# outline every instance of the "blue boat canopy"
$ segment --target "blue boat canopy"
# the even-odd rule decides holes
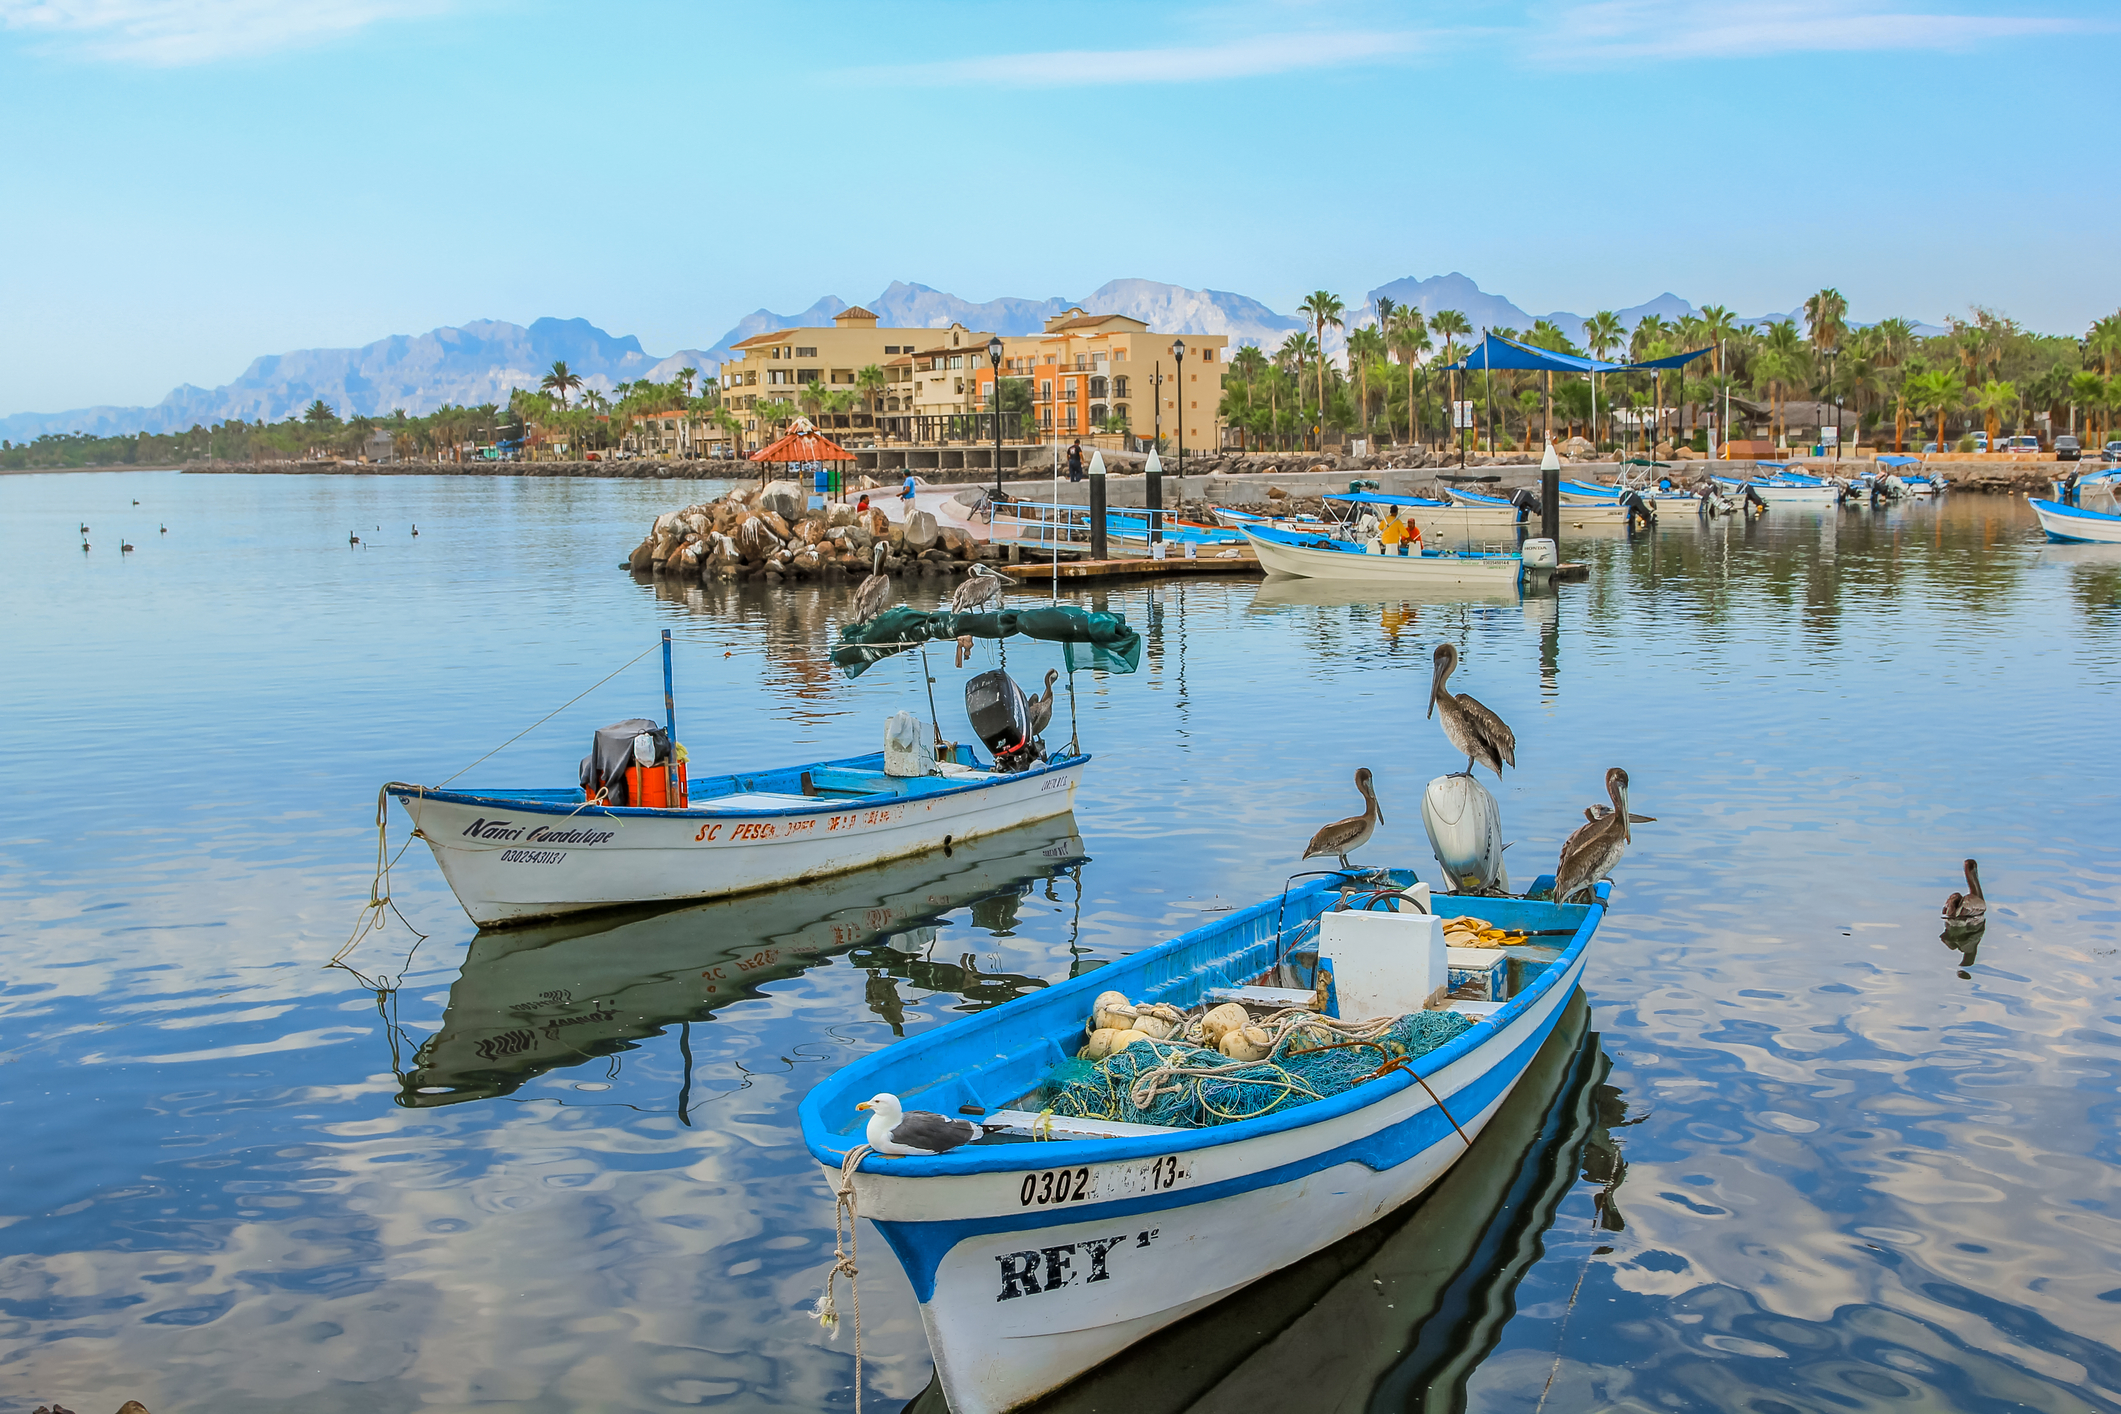
[[[1449,503],[1424,497],[1373,492],[1355,492],[1323,495],[1322,500],[1368,504],[1434,509],[1447,507]]]
[[[1901,455],[1879,455],[1874,459],[1881,465],[1896,467],[1919,464],[1921,459],[1915,456]]]
[[[1617,363],[1538,348],[1488,332],[1481,343],[1473,348],[1459,362],[1444,366],[1443,371],[1538,371],[1583,373],[1600,372],[1650,371],[1680,368],[1712,351],[1707,347],[1657,360],[1634,363]]]
[[[1090,667],[1119,674],[1137,671],[1143,642],[1122,615],[1061,605],[983,613],[926,611],[899,604],[870,620],[842,628],[840,645],[832,650],[831,659],[851,680],[875,662],[932,641],[949,641],[964,635],[997,640],[1018,635],[1062,644],[1069,671]]]

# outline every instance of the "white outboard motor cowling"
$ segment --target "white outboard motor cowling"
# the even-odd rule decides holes
[[[1435,857],[1450,887],[1456,892],[1477,892],[1491,887],[1508,888],[1499,806],[1493,795],[1469,774],[1449,774],[1430,781],[1422,798],[1422,819]]]
[[[1558,548],[1554,540],[1546,537],[1530,537],[1523,542],[1521,551],[1524,569],[1538,573],[1550,573],[1558,568]]]

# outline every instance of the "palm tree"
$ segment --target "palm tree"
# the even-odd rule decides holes
[[[1469,336],[1472,331],[1469,321],[1463,313],[1455,310],[1441,310],[1429,319],[1429,327],[1445,337],[1444,359],[1448,363],[1453,361],[1453,342],[1456,337]]]
[[[1347,343],[1350,371],[1356,374],[1359,388],[1359,420],[1362,430],[1366,435],[1369,409],[1367,386],[1370,363],[1382,358],[1386,351],[1385,336],[1378,326],[1363,326],[1350,333]]]
[[[1384,329],[1388,346],[1405,368],[1407,383],[1408,437],[1409,443],[1418,442],[1418,406],[1415,399],[1414,384],[1415,371],[1422,356],[1433,347],[1424,316],[1418,308],[1394,308]]]
[[[1344,328],[1343,317],[1346,308],[1340,298],[1323,289],[1314,292],[1298,305],[1297,312],[1309,318],[1313,322],[1315,342],[1319,350],[1317,375],[1320,445],[1322,449],[1325,421],[1325,361],[1322,353],[1324,328],[1329,324],[1337,328]]]
[[[2091,434],[2094,423],[2092,413],[2102,408],[2107,390],[2105,381],[2097,372],[2081,371],[2071,377],[2068,390],[2070,402],[2083,418],[2087,441],[2099,440]]]
[[[1941,452],[1946,446],[1944,430],[1946,413],[1961,404],[1963,397],[1963,387],[1957,374],[1947,368],[1914,374],[1905,385],[1907,398],[1918,412],[1934,411],[1936,415],[1936,444]]]
[[[692,395],[692,388],[697,376],[697,369],[688,365],[679,368],[673,375],[672,382],[679,388],[681,396],[688,402]]]
[[[869,364],[859,369],[855,376],[855,387],[868,403],[872,414],[882,410],[882,402],[888,381],[885,371],[878,364]]]
[[[1700,312],[1701,335],[1718,348],[1714,358],[1715,372],[1720,375],[1726,372],[1723,360],[1723,343],[1735,334],[1737,327],[1736,318],[1727,307],[1712,305],[1703,308]]]
[[[1593,357],[1603,360],[1621,343],[1624,330],[1616,314],[1607,309],[1595,313],[1584,325],[1584,340]]]
[[[803,384],[797,389],[796,400],[804,410],[814,417],[819,413],[827,398],[827,392],[821,380],[813,380]]]
[[[581,386],[583,380],[571,371],[564,360],[556,360],[547,374],[541,379],[540,390],[557,393],[563,408],[567,406],[568,393]]]
[[[321,399],[316,399],[304,412],[303,421],[319,429],[336,426],[337,419],[333,408]]]
[[[1990,450],[1994,450],[1997,446],[1999,411],[2017,403],[2018,391],[2014,383],[1990,379],[1971,394],[1970,402],[1985,414],[1984,422]]]
[[[1846,300],[1837,290],[1830,287],[1822,290],[1805,300],[1804,311],[1811,339],[1815,347],[1823,351],[1837,348],[1846,332],[1845,318],[1847,310]]]

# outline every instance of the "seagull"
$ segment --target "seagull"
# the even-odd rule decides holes
[[[131,502],[135,506],[139,505],[140,503],[136,498]]]
[[[166,524],[160,525],[160,533],[165,535],[168,533]]]
[[[90,528],[84,523],[80,525],[80,532],[84,537],[90,533]]]
[[[419,534],[416,524],[413,524],[411,530],[412,537],[417,538]]]
[[[1963,895],[1955,891],[1946,897],[1942,910],[1947,932],[1968,932],[1986,925],[1986,901],[1979,882],[1977,861],[1970,858],[1963,861],[1963,868],[1969,892]]]
[[[1554,902],[1562,903],[1608,876],[1620,860],[1627,844],[1631,842],[1630,820],[1637,819],[1628,810],[1629,777],[1621,767],[1611,767],[1606,773],[1606,786],[1613,803],[1610,811],[1577,828],[1565,842],[1555,872]]]
[[[1368,767],[1355,771],[1354,782],[1367,804],[1363,814],[1331,823],[1323,827],[1314,835],[1304,851],[1303,858],[1336,856],[1343,870],[1351,869],[1347,854],[1367,844],[1383,819],[1380,803],[1374,791],[1372,773]]]
[[[903,1112],[897,1095],[884,1092],[856,1105],[857,1109],[873,1112],[866,1129],[866,1142],[878,1153],[901,1156],[928,1156],[942,1153],[976,1139],[983,1132],[981,1126],[967,1120],[947,1118],[939,1114],[923,1111]]]
[[[349,546],[358,545],[360,542],[358,535],[350,532],[349,537]]]
[[[866,622],[874,618],[882,611],[889,599],[890,579],[883,572],[882,565],[887,552],[886,544],[878,540],[873,549],[871,573],[858,588],[854,604],[854,614],[857,622]]]
[[[1017,583],[1016,579],[994,572],[982,563],[974,563],[967,577],[953,592],[949,606],[952,613],[962,613],[978,608],[998,599],[1004,586]]]
[[[121,553],[131,553],[134,549],[134,545],[121,541]]]
[[[1434,672],[1428,715],[1440,715],[1440,724],[1448,741],[1468,756],[1465,774],[1472,775],[1476,760],[1501,775],[1503,765],[1514,767],[1514,734],[1494,712],[1468,694],[1452,694],[1447,687],[1448,678],[1458,665],[1457,649],[1451,643],[1440,643],[1434,651]]]
[[[1035,736],[1041,735],[1051,721],[1054,707],[1054,686],[1060,675],[1057,670],[1049,669],[1045,677],[1044,693],[1028,697],[1027,702],[1031,734]]]

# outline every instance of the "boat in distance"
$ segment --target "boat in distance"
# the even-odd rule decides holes
[[[392,781],[384,789],[404,807],[468,915],[481,927],[502,926],[628,904],[717,898],[840,873],[1068,812],[1089,755],[1058,755],[1014,772],[1000,772],[960,744],[943,775],[887,775],[884,752],[776,769],[700,778],[689,785],[689,803],[673,809],[588,803],[581,788],[457,791]]]
[[[1271,527],[1247,526],[1242,528],[1263,568],[1272,573],[1325,579],[1358,580],[1379,584],[1454,585],[1489,591],[1513,590],[1521,581],[1523,562],[1519,552],[1499,548],[1466,552],[1425,550],[1407,555],[1367,553],[1361,545],[1317,533],[1280,530]]]
[[[2053,541],[2071,543],[2121,544],[2121,516],[2028,496],[2028,501],[2048,538]]]
[[[1505,1000],[1434,1002],[1426,987],[1446,946],[1433,914],[1370,912],[1360,897],[1415,888],[1410,869],[1320,878],[1088,973],[867,1054],[819,1084],[799,1106],[806,1146],[836,1179],[864,1141],[856,1104],[882,1092],[946,1116],[976,1115],[987,1136],[941,1153],[859,1157],[850,1176],[855,1201],[900,1258],[920,1307],[940,1383],[955,1414],[1000,1414],[1052,1392],[1147,1336],[1374,1223],[1429,1188],[1464,1155],[1528,1069],[1576,994],[1611,885],[1600,883],[1590,904],[1449,895],[1448,907],[1510,929],[1567,940],[1564,946],[1511,948],[1527,977]],[[1382,974],[1413,970],[1402,997],[1418,993],[1460,1017],[1458,1031],[1408,1064],[1387,1064],[1345,1090],[1250,1118],[1193,1128],[1054,1117],[1024,1108],[1083,1042],[1085,1017],[1104,990],[1181,1008],[1273,991],[1246,978],[1290,979],[1291,963],[1312,925],[1317,952],[1328,960],[1357,956],[1347,936],[1408,929],[1370,940]],[[1332,973],[1337,988],[1361,974],[1352,966]]]

